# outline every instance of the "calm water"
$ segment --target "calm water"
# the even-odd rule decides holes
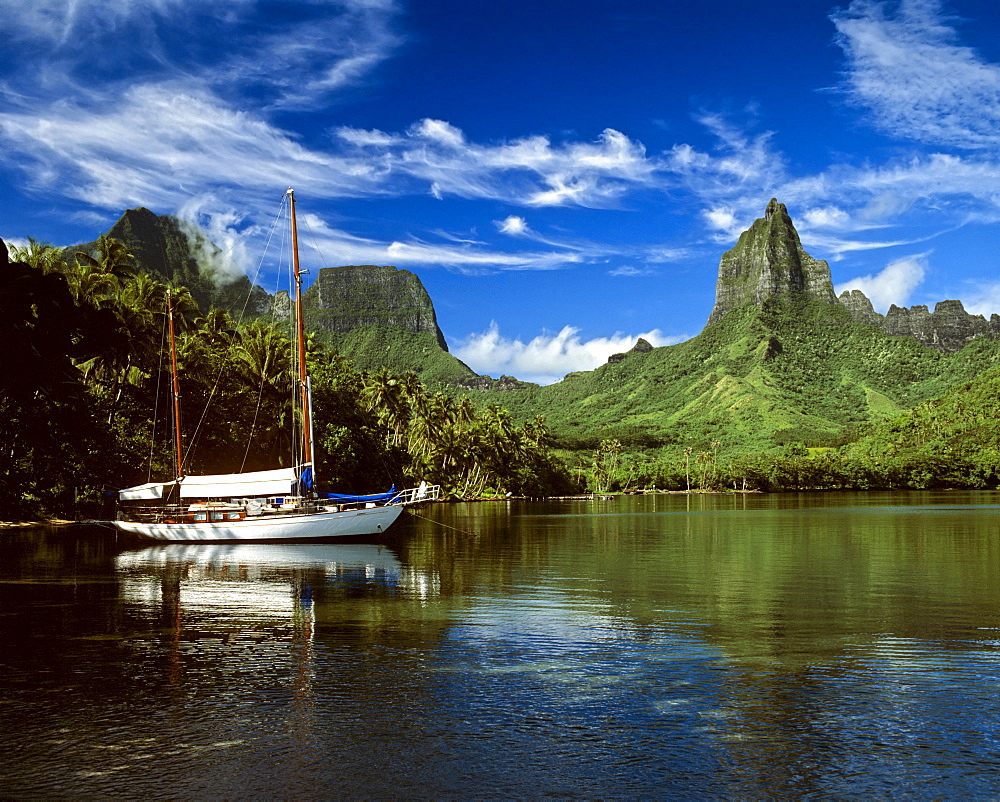
[[[529,796],[634,797],[713,796],[996,797],[1000,787],[1000,494],[938,493],[626,498],[613,501],[439,505],[422,511],[387,545],[138,546],[100,529],[0,533],[0,797],[328,797]]]

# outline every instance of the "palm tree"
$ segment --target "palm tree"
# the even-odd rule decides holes
[[[362,398],[366,411],[374,412],[380,422],[386,429],[386,443],[398,446],[402,431],[410,420],[410,411],[403,385],[398,377],[390,374],[386,368],[373,373],[365,374]]]
[[[294,387],[290,341],[276,326],[267,323],[253,322],[244,328],[230,360],[233,376],[254,399],[253,412],[246,410],[250,419],[245,427],[248,439],[247,454],[251,453],[254,441],[262,444],[255,452],[259,458],[267,457],[283,463],[283,457],[289,453],[290,443],[287,436],[289,418]]]
[[[96,270],[100,272],[114,277],[120,284],[136,275],[135,256],[122,241],[109,237],[105,234],[101,234],[98,238],[94,252],[76,251],[75,256],[78,265]]]
[[[27,264],[46,273],[61,270],[64,266],[62,259],[65,249],[40,242],[29,236],[27,246],[20,247],[14,246],[9,249],[10,260]]]

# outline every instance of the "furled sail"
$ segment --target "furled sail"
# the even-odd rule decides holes
[[[159,499],[163,498],[165,489],[173,486],[173,482],[168,483],[154,482],[120,490],[119,495],[120,501],[133,501]]]
[[[137,501],[163,498],[171,494],[175,486],[179,486],[179,497],[183,499],[200,498],[248,498],[274,496],[297,495],[300,489],[299,475],[295,467],[262,471],[216,475],[186,476],[175,482],[161,483],[149,483],[118,491],[120,501]],[[304,466],[302,479],[308,486],[309,466]]]
[[[282,468],[272,470],[231,474],[199,476],[185,476],[179,482],[181,498],[247,498],[295,494],[298,486],[298,476],[295,468]]]

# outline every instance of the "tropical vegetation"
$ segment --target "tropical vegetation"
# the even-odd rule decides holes
[[[637,349],[595,370],[571,375],[548,387],[478,378],[437,344],[434,336],[366,324],[346,333],[314,332],[307,345],[313,388],[317,474],[322,490],[354,492],[427,479],[455,498],[647,490],[736,491],[994,487],[1000,482],[1000,341],[981,338],[948,355],[854,319],[844,307],[804,293],[785,293],[731,310],[697,336],[673,347]],[[177,323],[186,473],[261,469],[291,462],[293,391],[288,317],[256,295],[249,317],[210,305],[214,293],[199,278],[197,298],[180,282],[149,270],[121,240],[104,236],[68,252],[31,240],[0,268],[0,335],[4,344],[0,377],[0,519],[72,514],[101,515],[105,491],[166,476],[173,472],[164,335],[168,301]]]
[[[168,285],[137,269],[135,257],[120,241],[103,236],[92,250],[69,254],[35,241],[11,250],[10,263],[0,268],[0,335],[5,343],[0,390],[0,518],[9,520],[42,515],[101,514],[110,490],[170,475],[173,470],[168,371],[164,356],[167,309],[170,302],[179,332],[177,350],[183,411],[185,473],[206,473],[261,469],[290,463],[293,382],[287,319],[236,318],[221,308],[202,311],[184,287]],[[552,456],[546,424],[541,417],[516,425],[507,411],[495,405],[482,410],[425,387],[414,373],[362,372],[312,338],[307,349],[313,383],[317,476],[326,491],[353,492],[428,479],[455,497],[513,494],[542,495],[572,486],[568,474]]]

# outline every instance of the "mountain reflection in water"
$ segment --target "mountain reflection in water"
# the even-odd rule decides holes
[[[37,532],[5,535],[0,548],[0,795],[11,797],[276,798],[483,796],[675,797],[685,795],[767,798],[814,796],[997,797],[1000,787],[1000,534],[997,492],[636,497],[601,501],[434,505],[389,544],[159,545],[139,550],[103,532]]]

